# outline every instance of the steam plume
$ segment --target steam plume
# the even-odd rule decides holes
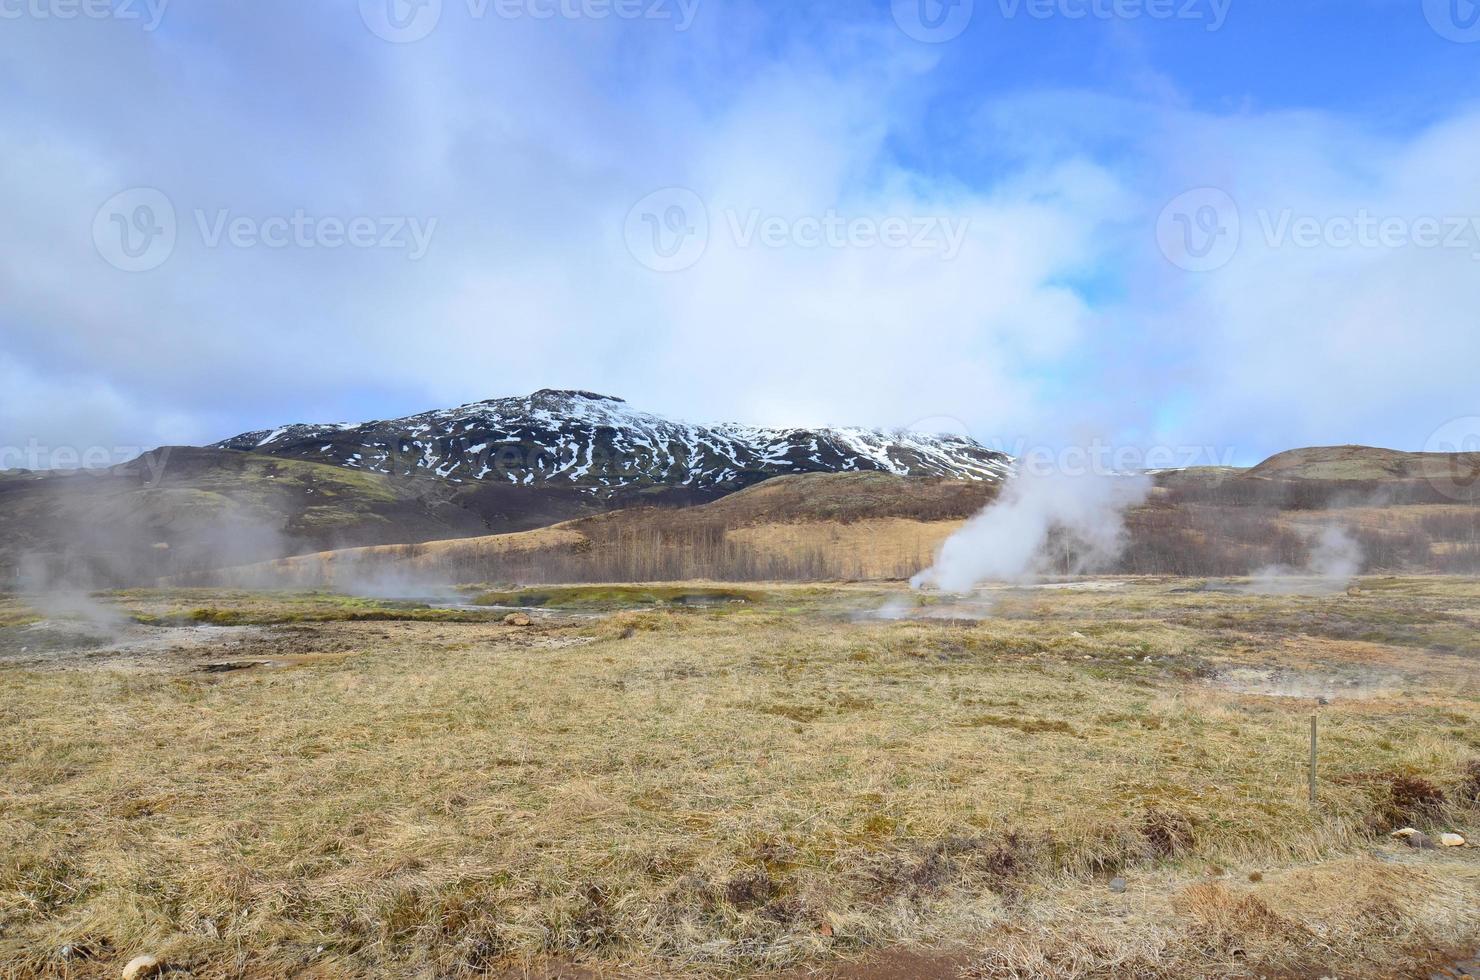
[[[1124,513],[1146,500],[1151,488],[1150,477],[1098,474],[1075,475],[1022,473],[1010,480],[999,497],[945,542],[934,565],[911,580],[913,588],[931,587],[950,592],[962,592],[989,580],[1024,582],[1056,569],[1077,574],[1103,568],[1120,556],[1125,536]]]
[[[1312,584],[1316,591],[1342,591],[1361,572],[1365,560],[1362,547],[1346,527],[1330,525],[1311,533],[1309,551],[1304,566],[1298,568],[1280,565],[1270,566],[1255,572],[1249,586],[1250,591],[1267,594],[1291,594],[1311,590]]]

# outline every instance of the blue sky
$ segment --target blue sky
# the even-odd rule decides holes
[[[734,2],[698,0],[338,0],[220,5],[188,0],[0,0],[0,446],[108,450],[211,439],[283,422],[376,418],[551,386],[600,389],[657,412],[699,421],[906,426],[944,418],[1006,448],[1099,439],[1250,462],[1290,446],[1352,442],[1433,449],[1480,428],[1474,366],[1480,359],[1480,116],[1471,92],[1480,62],[1480,28],[1469,0],[965,0]]]

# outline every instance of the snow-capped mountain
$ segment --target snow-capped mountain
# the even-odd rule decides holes
[[[431,476],[453,483],[571,489],[600,502],[652,489],[685,489],[698,498],[725,494],[775,476],[814,472],[879,471],[906,476],[932,476],[996,482],[1011,472],[1011,458],[960,436],[852,429],[771,429],[735,425],[693,426],[631,409],[622,399],[580,391],[542,390],[529,396],[489,400],[394,420],[356,424],[296,425],[242,434],[211,447],[311,461],[399,477]]]

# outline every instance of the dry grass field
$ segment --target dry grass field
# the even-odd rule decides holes
[[[966,604],[916,598],[897,586],[747,586],[743,592],[605,588],[498,597],[539,607],[514,626],[495,608],[431,609],[330,596],[183,591],[100,596],[124,617],[90,639],[16,599],[0,602],[0,976],[116,977],[133,956],[153,954],[179,977],[706,976],[1088,977],[1421,976],[1480,951],[1480,849],[1410,850],[1387,837],[1397,826],[1480,836],[1480,581],[1436,578],[1366,579],[1355,594],[1263,596],[1197,580],[1127,579],[984,593]],[[1306,799],[1309,723],[1319,710],[1322,738],[1318,805]]]

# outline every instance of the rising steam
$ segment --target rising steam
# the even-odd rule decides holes
[[[79,625],[96,634],[111,638],[122,632],[129,620],[120,610],[93,599],[90,584],[83,580],[56,576],[43,560],[29,554],[20,561],[14,581],[10,585],[20,594],[27,605],[51,620]]]
[[[1247,590],[1263,594],[1292,594],[1304,592],[1337,592],[1345,589],[1362,570],[1365,560],[1362,547],[1345,526],[1330,525],[1310,533],[1309,548],[1305,564],[1300,567],[1279,565],[1266,567],[1254,573]]]
[[[1144,502],[1153,486],[1150,477],[1091,473],[1083,475],[1022,473],[1010,480],[999,497],[945,542],[934,565],[911,580],[913,588],[934,588],[949,592],[964,592],[986,581],[1027,582],[1056,570],[1076,574],[1104,569],[1120,556],[1125,538],[1124,512]]]

